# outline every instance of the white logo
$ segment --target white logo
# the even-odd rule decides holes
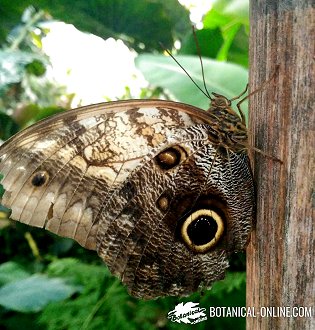
[[[174,310],[173,310],[169,312],[167,317],[173,322],[190,324],[194,324],[207,320],[207,317],[205,312],[207,308],[203,308],[199,307],[199,303],[188,302],[186,303],[179,303],[179,304],[175,306]]]

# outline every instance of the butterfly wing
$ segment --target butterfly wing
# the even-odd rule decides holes
[[[30,225],[45,228],[59,235],[75,239],[84,247],[96,250],[109,267],[111,272],[119,276],[133,296],[148,298],[167,295],[188,294],[203,285],[207,287],[215,280],[223,277],[229,252],[243,248],[247,241],[253,214],[253,186],[246,156],[231,153],[228,160],[220,154],[209,138],[209,121],[206,113],[189,106],[166,101],[142,101],[134,101],[106,103],[69,111],[38,123],[21,132],[0,147],[0,171],[3,175],[2,184],[5,190],[1,204],[12,209],[11,218]],[[192,217],[196,211],[210,209],[224,219],[224,235],[217,246],[206,253],[199,253],[195,243],[184,242],[180,229],[185,220]]]

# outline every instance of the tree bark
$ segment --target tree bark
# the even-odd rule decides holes
[[[259,315],[247,318],[247,329],[315,329],[315,285],[314,264],[315,254],[314,231],[314,207],[315,201],[314,184],[315,116],[314,112],[315,90],[314,53],[315,19],[314,0],[252,0],[250,6],[251,31],[250,36],[250,91],[258,90],[250,99],[250,117],[249,121],[251,145],[274,157],[281,159],[282,163],[256,152],[252,152],[254,178],[257,186],[257,213],[256,222],[247,252],[247,307],[255,307],[255,312],[264,314],[267,310],[260,307],[290,307],[289,312],[300,311],[292,307],[306,307],[312,312],[312,317],[277,317],[280,309],[273,309],[274,317],[263,317]],[[274,80],[261,85],[274,75]]]

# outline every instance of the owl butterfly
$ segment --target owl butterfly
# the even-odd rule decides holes
[[[3,175],[2,184],[5,192],[1,203],[12,210],[11,218],[31,226],[42,227],[61,236],[72,238],[87,249],[96,250],[113,274],[118,276],[133,296],[147,299],[170,295],[186,295],[199,289],[209,288],[215,280],[222,279],[228,264],[227,257],[234,251],[242,250],[247,245],[254,212],[254,185],[246,151],[247,143],[247,132],[244,120],[231,108],[231,100],[213,92],[209,111],[204,111],[191,105],[161,100],[134,100],[103,103],[74,109],[38,122],[15,135],[0,147],[0,171]]]

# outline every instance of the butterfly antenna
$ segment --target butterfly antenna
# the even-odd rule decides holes
[[[200,47],[196,33],[196,30],[194,25],[192,25],[193,35],[195,42],[197,50],[197,52],[200,62],[202,74],[202,77],[204,88],[209,99],[212,100],[212,99],[206,85],[204,69],[201,53]]]
[[[253,95],[262,90],[271,82],[278,76],[280,67],[279,65],[276,65],[276,68],[274,72],[271,77],[263,82],[260,86],[260,87],[251,92],[237,103],[237,107],[239,108],[241,104],[242,103]],[[242,94],[235,98],[234,98],[230,100],[234,100],[241,97],[246,92],[248,88],[248,83],[245,90]]]
[[[177,64],[185,73],[197,88],[208,98],[212,99],[207,90],[207,93],[198,85],[187,71],[178,61],[171,53],[168,49],[164,47],[164,46],[161,42],[159,43],[163,50],[167,52],[167,53]]]

